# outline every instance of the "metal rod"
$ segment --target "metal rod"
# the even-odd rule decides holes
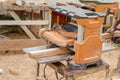
[[[58,80],[59,79],[58,76],[57,71],[55,71],[56,79]]]
[[[38,79],[40,70],[40,65],[41,64],[37,63],[37,76],[36,80],[40,80]]]

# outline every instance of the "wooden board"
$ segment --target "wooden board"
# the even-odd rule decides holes
[[[2,20],[1,22],[0,20],[0,25],[48,25],[48,21],[46,20]]]
[[[22,50],[24,48],[37,46],[46,44],[46,42],[39,39],[35,40],[27,39],[16,39],[14,40],[1,40],[0,43],[0,51],[13,50]]]
[[[13,5],[9,3],[7,3],[5,4],[1,6],[0,5],[0,9],[9,10],[27,10],[25,11],[32,10],[44,10],[42,9],[48,10],[49,6],[48,8],[48,5],[37,5],[31,6],[23,5],[21,6],[17,5]],[[10,1],[14,3],[13,4],[15,3],[12,1]],[[17,1],[18,0],[16,0],[16,1]],[[3,4],[3,3],[2,2],[2,4]]]
[[[110,33],[103,33],[102,35],[102,39],[109,39],[113,37],[120,37],[120,31],[117,31],[113,33],[113,35]]]
[[[37,59],[45,57],[48,57],[58,55],[67,54],[72,52],[72,51],[66,48],[52,48],[43,50],[35,51],[30,52],[29,56],[31,57],[29,58]]]
[[[36,38],[33,33],[29,30],[27,26],[24,26],[22,25],[20,26],[31,39],[36,39]],[[13,11],[9,11],[9,12],[14,19],[17,20],[21,20],[17,14]]]

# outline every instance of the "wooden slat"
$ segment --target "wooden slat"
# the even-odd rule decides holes
[[[43,20],[23,20],[25,21],[21,20],[23,21],[19,20],[5,20],[3,21],[4,20],[0,21],[0,25],[48,25],[48,21],[46,20],[41,21]]]
[[[43,5],[35,6],[37,5],[33,6],[29,6],[25,5],[26,6],[13,5],[9,3],[7,3],[5,4],[1,6],[0,5],[0,9],[9,10],[27,10],[25,11],[30,10],[43,10],[44,7],[46,11],[47,10],[49,9],[48,5]]]
[[[120,37],[120,31],[117,31],[113,33],[113,35],[110,33],[103,33],[102,35],[102,39],[108,39],[114,37]]]
[[[63,3],[57,2],[56,5],[59,6],[66,6],[67,4],[68,3]]]
[[[58,55],[67,54],[72,52],[72,51],[66,48],[51,48],[49,49],[41,50],[37,51],[33,51],[29,53],[29,56],[34,59],[36,59],[40,58],[53,56]]]
[[[36,39],[36,38],[33,34],[27,27],[28,26],[21,26],[21,27],[31,39]],[[17,20],[22,20],[18,17],[20,16],[16,16],[18,15],[13,11],[9,11],[9,12],[14,19]]]
[[[23,48],[30,47],[38,46],[46,44],[45,41],[41,41],[40,39],[35,40],[27,39],[16,39],[14,40],[1,40],[0,43],[0,51],[11,50],[22,50]]]

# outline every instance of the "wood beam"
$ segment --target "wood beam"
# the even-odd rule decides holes
[[[36,38],[33,34],[28,28],[29,27],[25,26],[22,25],[20,26],[31,39],[36,39]],[[21,20],[17,14],[13,11],[9,11],[9,12],[14,19],[17,20]]]
[[[48,25],[48,21],[46,20],[21,20],[23,21],[19,20],[1,20],[0,23],[0,25]]]
[[[39,39],[34,40],[30,39],[16,39],[14,40],[1,40],[0,43],[0,51],[14,50],[23,50],[23,48],[32,47],[36,46],[45,45],[46,43],[46,42]]]
[[[102,35],[102,39],[109,39],[113,37],[120,37],[120,31],[115,31],[113,34],[113,35],[110,33],[103,33]]]
[[[72,52],[72,51],[66,48],[51,48],[49,49],[41,50],[37,51],[33,51],[29,53],[30,58],[37,59],[47,57],[58,55],[67,54]]]

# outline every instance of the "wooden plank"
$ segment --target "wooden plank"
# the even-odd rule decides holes
[[[37,59],[39,63],[41,63],[54,62],[58,61],[71,59],[74,57],[70,54],[68,53],[73,53],[70,49],[62,48],[49,48],[46,46],[36,46],[38,47],[25,48],[23,49],[25,53],[28,53],[30,58]],[[113,46],[103,46],[102,51],[103,52],[112,51],[110,50],[114,50],[117,48]]]
[[[103,33],[102,35],[102,39],[109,39],[113,37],[120,37],[120,31],[115,31],[113,34],[109,33]]]
[[[67,6],[67,3],[63,3],[57,2],[56,5],[59,6]]]
[[[13,40],[1,40],[0,43],[0,51],[13,50],[22,50],[23,48],[30,47],[38,46],[46,44],[46,42],[39,39],[35,40],[29,39],[17,39]]]
[[[43,10],[43,7],[46,11],[47,10],[49,9],[48,5],[43,5],[45,6],[41,5],[37,5],[31,6],[23,5],[25,6],[13,5],[12,4],[5,2],[7,3],[1,6],[0,5],[0,9],[3,9],[8,11],[9,10],[13,10],[11,11],[16,10],[27,10],[25,11],[30,10],[30,11],[33,10]],[[2,4],[3,4],[3,3],[2,2]]]
[[[48,21],[46,20],[21,20],[23,21],[19,20],[2,20],[1,22],[0,20],[0,25],[48,25]]]
[[[120,53],[119,55],[117,67],[117,70],[120,71]]]
[[[21,25],[21,27],[31,39],[36,39],[36,38],[33,34],[27,27],[28,26],[25,26]],[[9,12],[14,19],[17,20],[22,20],[18,17],[20,16],[16,16],[18,15],[13,11],[9,11]]]
[[[45,57],[48,57],[58,55],[67,54],[72,52],[72,51],[66,48],[52,48],[48,49],[36,51],[33,51],[29,53],[30,58],[37,59]]]

